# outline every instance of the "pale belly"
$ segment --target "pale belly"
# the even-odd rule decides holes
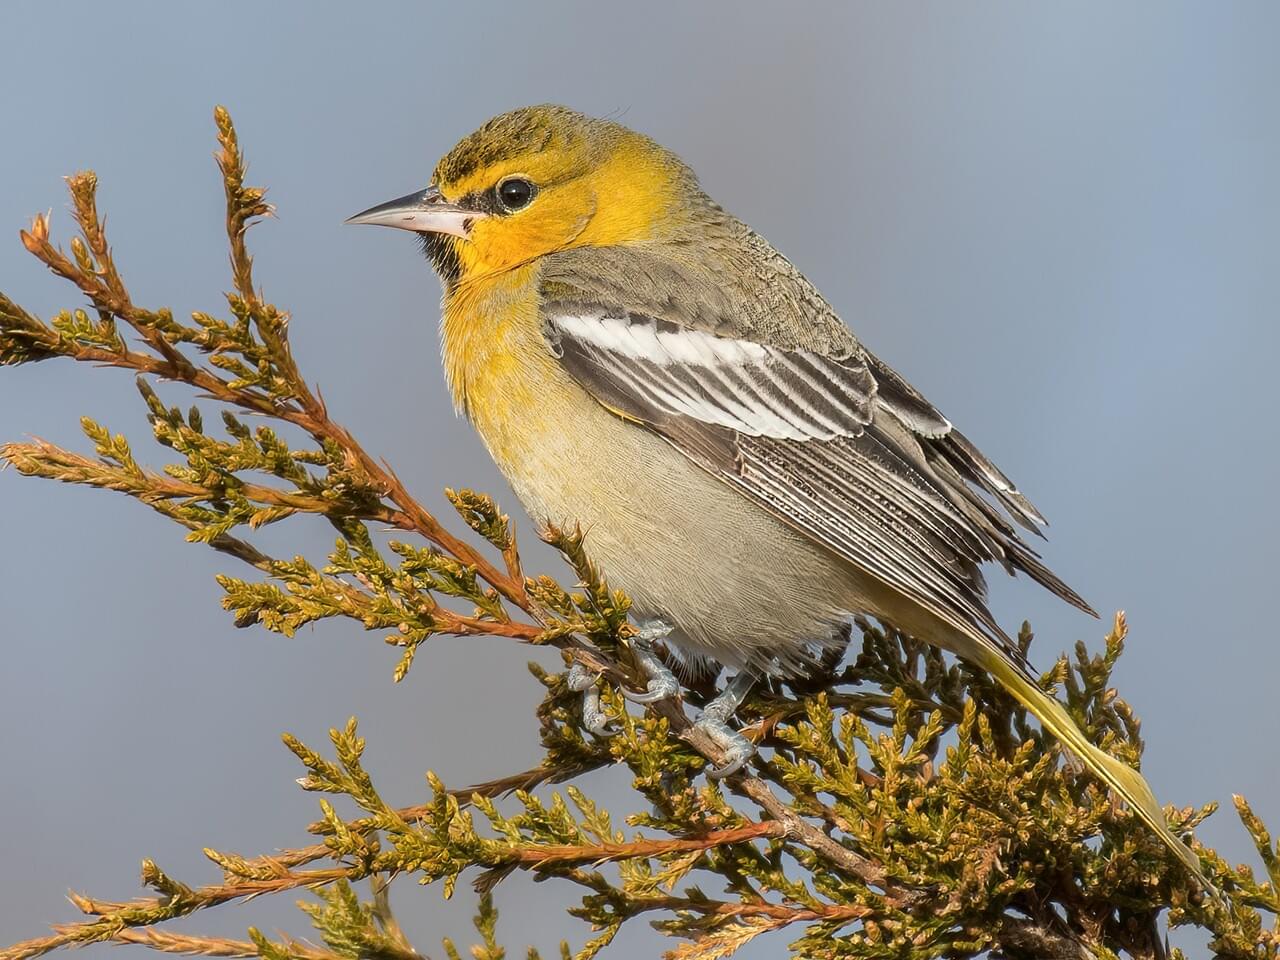
[[[675,628],[671,640],[693,659],[708,658],[734,668],[748,667],[790,674],[802,669],[809,653],[831,644],[851,612],[876,613],[875,588],[844,563],[806,539],[694,463],[649,429],[624,421],[599,405],[558,369],[542,371],[536,408],[517,425],[488,419],[481,408],[471,413],[494,458],[534,520],[570,527],[577,521],[586,532],[585,547],[612,585],[629,593],[636,620],[658,619]]]

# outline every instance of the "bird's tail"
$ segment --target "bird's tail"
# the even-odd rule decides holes
[[[988,641],[979,644],[974,658],[980,666],[989,672],[1095,775],[1131,808],[1140,818],[1178,857],[1206,893],[1221,903],[1222,894],[1206,875],[1197,854],[1179,838],[1168,825],[1162,810],[1149,786],[1139,772],[1092,744],[1061,703],[1042,689],[1035,680]]]

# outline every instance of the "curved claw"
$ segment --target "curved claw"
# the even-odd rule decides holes
[[[725,778],[735,773],[743,767],[756,753],[756,747],[743,737],[748,746],[745,750],[726,750],[726,761],[721,765],[706,771],[706,776],[710,779],[717,780]]]
[[[676,696],[681,688],[675,676],[662,660],[649,648],[646,641],[634,643],[633,652],[637,665],[647,678],[646,691],[641,694],[622,689],[623,696],[632,702],[646,704]],[[665,626],[661,628],[669,632],[671,628]],[[645,628],[651,631],[657,628]]]
[[[653,677],[648,683],[646,691],[642,693],[637,693],[624,688],[620,691],[626,699],[636,704],[647,704],[674,697],[679,691],[678,682],[672,677]]]
[[[708,717],[710,706],[694,724],[703,731],[724,750],[724,760],[722,764],[706,771],[709,779],[722,779],[740,770],[757,752],[755,744],[741,733],[716,717],[714,713]]]

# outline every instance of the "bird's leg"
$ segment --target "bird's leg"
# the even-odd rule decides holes
[[[676,677],[653,650],[652,643],[669,635],[673,627],[661,621],[653,620],[642,624],[638,632],[631,640],[631,644],[636,663],[647,678],[647,687],[645,693],[634,693],[623,688],[621,692],[626,699],[636,703],[650,703],[676,696],[680,688]]]
[[[677,679],[652,649],[652,642],[670,635],[672,628],[663,622],[655,620],[643,623],[631,643],[636,663],[647,679],[647,690],[642,693],[632,693],[624,687],[619,689],[625,698],[638,703],[651,703],[674,696],[680,691]],[[580,663],[576,662],[570,667],[567,679],[570,690],[582,693],[582,713],[584,727],[591,732],[604,737],[611,733],[608,727],[610,719],[601,707],[597,676]]]
[[[607,736],[610,732],[608,728],[609,718],[601,708],[598,678],[581,663],[575,661],[569,670],[567,681],[570,690],[582,693],[582,709],[583,723],[587,730],[600,736]]]
[[[723,691],[705,707],[695,724],[723,749],[725,755],[723,764],[706,772],[710,779],[721,779],[739,770],[756,752],[756,746],[739,731],[730,726],[729,722],[755,683],[757,678],[750,670],[743,670],[734,676]]]

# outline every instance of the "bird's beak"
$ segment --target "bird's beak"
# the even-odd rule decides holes
[[[436,187],[431,187],[370,208],[347,219],[347,224],[366,224],[386,226],[422,233],[441,233],[466,239],[475,220],[484,218],[486,214],[446,202]]]

